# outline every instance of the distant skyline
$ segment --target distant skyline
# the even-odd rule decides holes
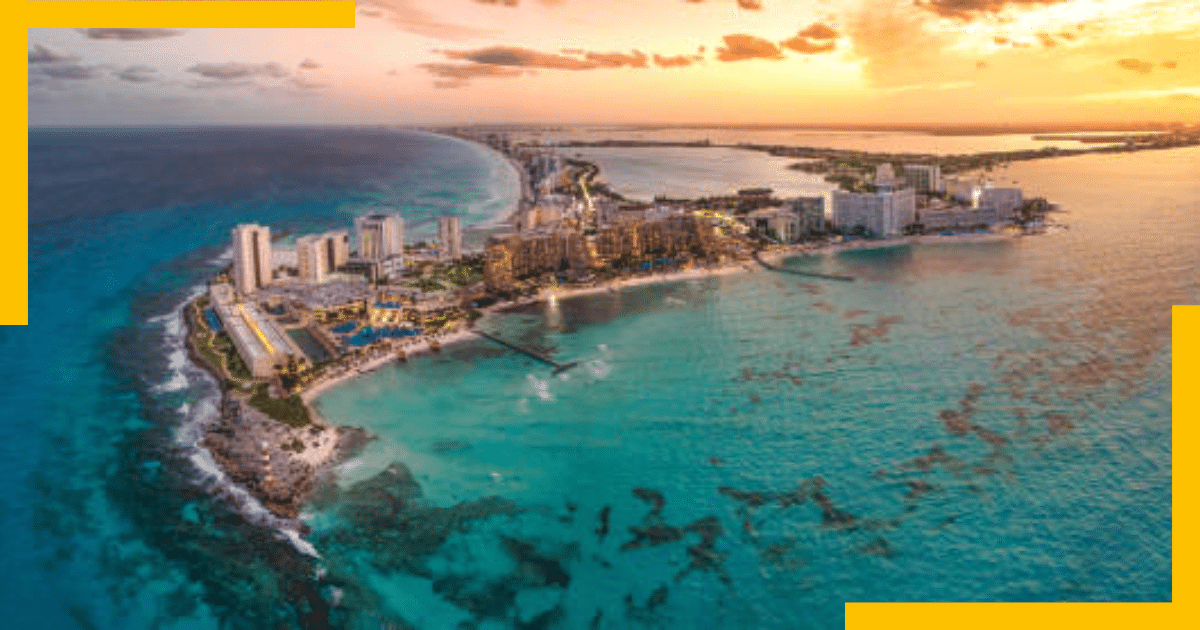
[[[356,29],[29,29],[29,116],[31,125],[306,124],[648,123],[796,125],[813,124],[974,124],[1199,122],[1200,113],[1200,5],[1193,0],[769,0],[358,0]]]

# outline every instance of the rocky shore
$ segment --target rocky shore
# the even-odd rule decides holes
[[[293,428],[272,419],[243,400],[226,393],[222,400],[220,417],[208,429],[200,444],[210,452],[232,481],[246,489],[270,511],[280,517],[297,518],[304,502],[311,494],[321,472],[354,456],[373,437],[360,428],[337,426],[315,421],[308,426]]]
[[[312,422],[302,427],[292,427],[272,418],[250,405],[249,396],[230,387],[221,369],[213,365],[197,351],[193,341],[197,325],[192,315],[185,312],[184,322],[187,328],[187,350],[192,361],[212,374],[222,388],[218,417],[207,425],[197,445],[207,450],[233,483],[243,488],[273,514],[281,518],[296,519],[321,476],[338,464],[353,457],[374,437],[362,428],[332,425],[312,412]],[[195,310],[195,303],[185,306],[185,310]]]

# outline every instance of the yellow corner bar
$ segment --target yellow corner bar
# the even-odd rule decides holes
[[[1065,630],[1079,628],[1091,630],[1128,630],[1136,628],[1168,629],[1194,627],[1200,616],[1200,598],[1196,569],[1200,561],[1196,539],[1198,505],[1196,486],[1200,471],[1195,452],[1200,433],[1197,422],[1200,418],[1200,306],[1174,306],[1172,312],[1172,470],[1173,483],[1172,512],[1172,603],[846,603],[845,612],[847,630],[905,629],[938,630]]]
[[[29,28],[114,27],[118,28],[153,27],[200,28],[353,28],[355,24],[355,4],[352,0],[314,1],[85,1],[16,0],[6,4],[10,14],[9,26],[3,28],[6,54],[0,56],[0,78],[9,93],[25,96],[6,100],[3,107],[7,123],[0,132],[3,151],[6,204],[0,211],[0,325],[24,325],[29,321],[28,285],[28,108],[27,65],[20,51],[27,47]]]
[[[128,2],[112,1],[71,1],[27,0],[24,4],[26,28],[107,27],[266,28],[352,28],[356,24],[353,0],[313,1],[256,0],[252,1],[190,1],[168,0]]]

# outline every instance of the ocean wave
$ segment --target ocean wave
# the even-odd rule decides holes
[[[193,287],[181,303],[167,313],[149,318],[148,322],[162,325],[163,338],[162,343],[163,353],[167,360],[166,370],[167,376],[162,382],[150,386],[152,393],[159,394],[183,390],[191,383],[187,373],[191,367],[199,367],[192,364],[185,349],[187,332],[184,322],[184,310],[189,303],[204,293],[204,287]]]

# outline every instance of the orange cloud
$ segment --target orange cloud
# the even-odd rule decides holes
[[[781,45],[796,52],[807,54],[818,54],[832,51],[835,47],[835,43],[831,41],[820,43],[814,42],[801,36],[795,36],[781,43]]]
[[[525,70],[495,65],[466,63],[462,64],[444,63],[423,63],[416,66],[440,79],[434,82],[435,87],[444,89],[464,87],[468,85],[470,80],[480,78],[507,78],[518,77],[524,74]],[[394,74],[394,70],[388,74]]]
[[[1154,64],[1150,62],[1131,58],[1117,60],[1117,65],[1125,69],[1145,74],[1149,74],[1153,70]]]
[[[586,60],[597,64],[597,67],[612,68],[622,67],[647,68],[647,56],[640,52],[635,50],[632,54],[616,53],[604,53],[588,52],[584,55]]]
[[[748,10],[761,10],[762,6],[761,0],[736,0],[739,7]],[[704,2],[706,0],[685,0],[686,2],[696,4]]]
[[[741,34],[725,35],[723,39],[725,46],[717,49],[718,58],[722,61],[738,61],[758,58],[776,60],[780,60],[784,58],[780,48],[770,41],[757,37]]]
[[[1008,6],[1042,6],[1062,3],[1069,0],[917,0],[915,4],[919,7],[943,17],[966,21],[981,17],[985,14],[997,14]]]
[[[465,61],[496,66],[509,66],[572,70],[589,70],[599,67],[597,63],[566,56],[540,52],[517,47],[501,46],[495,46],[471,51],[441,51],[448,59]]]
[[[656,54],[652,57],[656,65],[665,68],[686,67],[702,61],[703,57],[699,56],[680,55],[674,56],[665,56]]]
[[[359,9],[359,14],[368,17],[378,17],[387,21],[400,30],[436,39],[459,40],[490,35],[489,31],[472,27],[444,22],[416,6],[412,0],[356,0],[356,5]]]
[[[820,40],[829,39],[834,39],[839,36],[836,30],[826,25],[819,23],[814,23],[798,33],[797,37],[803,37]]]

